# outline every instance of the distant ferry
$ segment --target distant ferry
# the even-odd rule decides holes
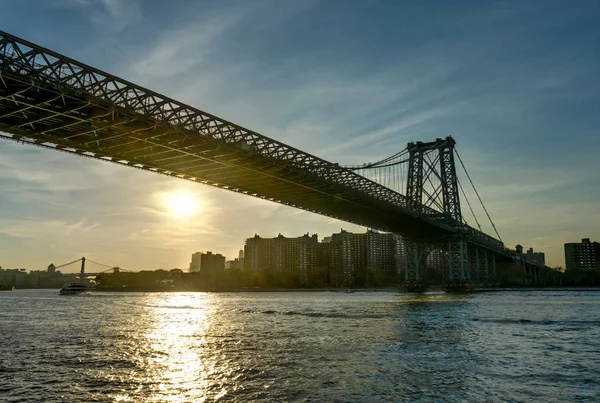
[[[82,283],[65,283],[60,291],[60,295],[70,295],[79,294],[84,292],[87,290],[85,285]]]
[[[14,286],[6,284],[0,284],[0,291],[10,291],[14,290]]]

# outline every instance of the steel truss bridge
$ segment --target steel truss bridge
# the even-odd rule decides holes
[[[426,143],[410,143],[407,149],[375,164],[347,167],[332,163],[235,124],[6,33],[0,30],[0,133],[2,138],[166,175],[253,196],[364,226],[402,235],[406,242],[407,267],[406,278],[410,283],[423,281],[422,258],[432,246],[444,249],[447,257],[447,281],[456,283],[494,281],[497,260],[510,256],[500,240],[468,225],[462,216],[455,162],[455,141],[450,137]],[[401,181],[397,174],[407,165],[407,177]]]

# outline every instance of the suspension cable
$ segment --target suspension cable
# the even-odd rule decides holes
[[[483,202],[476,188],[475,187],[473,182],[456,148],[454,150],[466,175],[478,198],[495,232],[498,237],[498,238],[502,243],[502,239],[499,234],[495,225],[490,216],[488,211]]]
[[[72,264],[82,260],[82,258],[80,258],[78,259],[73,261],[59,266],[55,266],[56,269],[64,267]]]
[[[111,269],[115,266],[111,266],[97,262],[92,260],[88,258],[89,259],[85,259],[89,262],[94,263],[101,266],[106,267],[110,269]]]
[[[468,198],[467,197],[462,185],[458,179],[457,177],[457,182],[465,200],[466,200],[468,206],[479,229],[481,232],[482,230],[481,226],[476,216]]]
[[[354,170],[378,168],[389,166],[397,165],[407,161],[409,161],[405,159],[401,161],[393,162],[389,163],[396,158],[399,158],[406,154],[409,150],[405,149],[393,155],[383,159],[374,163],[370,163],[359,166],[355,165],[343,166],[343,168]]]

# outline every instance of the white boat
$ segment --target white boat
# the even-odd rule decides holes
[[[82,283],[65,283],[61,289],[59,293],[61,294],[59,295],[70,295],[79,294],[84,292],[87,290],[86,286]]]

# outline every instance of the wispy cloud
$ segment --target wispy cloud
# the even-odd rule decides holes
[[[59,0],[54,3],[54,7],[58,7],[75,8],[80,10],[95,24],[100,28],[110,31],[118,32],[130,26],[140,23],[142,19],[142,8],[137,0]]]
[[[146,81],[175,77],[187,72],[210,57],[212,52],[219,46],[220,37],[239,21],[243,16],[243,11],[238,10],[237,12],[224,14],[214,18],[206,18],[189,25],[164,32],[157,40],[157,44],[152,46],[149,51],[136,57],[138,61],[131,66],[131,75],[139,77]]]
[[[596,25],[599,11],[592,2],[573,7],[557,4],[553,7],[520,2],[440,4],[434,18],[424,6],[382,1],[375,8],[361,3],[256,1],[208,2],[153,2],[117,0],[64,0],[51,3],[33,0],[25,7],[14,1],[0,16],[1,25],[42,38],[41,32],[55,32],[47,46],[64,46],[62,53],[86,56],[85,61],[306,151],[342,164],[356,164],[382,158],[403,149],[408,141],[426,141],[451,134],[491,214],[506,242],[546,248],[551,262],[562,263],[562,243],[588,236],[600,240],[600,220],[594,210],[600,195],[597,179],[600,119],[597,110],[600,82],[595,75],[600,63],[594,46],[600,38]],[[0,234],[7,247],[0,249],[4,264],[43,265],[45,256],[67,260],[72,254],[89,253],[127,267],[170,267],[187,265],[191,251],[212,250],[234,256],[247,236],[298,235],[307,232],[327,235],[342,228],[357,230],[356,226],[256,199],[117,166],[2,142],[0,146]],[[205,210],[188,220],[175,219],[154,195],[184,189],[202,199]],[[61,7],[50,26],[47,11]],[[483,223],[485,215],[479,206],[474,208]],[[73,29],[56,30],[56,24]],[[467,189],[471,202],[477,198]]]

